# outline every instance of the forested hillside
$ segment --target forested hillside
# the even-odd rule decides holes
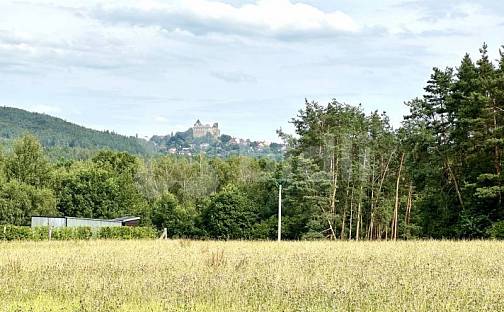
[[[132,137],[128,137],[109,132],[98,131],[86,128],[70,123],[58,118],[43,114],[29,112],[21,109],[6,107],[0,107],[0,138],[7,140],[18,138],[26,134],[32,134],[36,136],[44,147],[51,148],[59,148],[63,154],[65,148],[72,148],[90,150],[94,150],[106,148],[120,151],[124,151],[135,154],[150,154],[154,152],[154,147],[150,142]]]
[[[202,155],[169,155],[145,160],[126,153],[101,151],[89,160],[49,162],[38,142],[31,136],[17,141],[12,151],[0,156],[0,223],[27,224],[32,214],[48,214],[104,218],[111,218],[127,214],[140,215],[145,224],[168,229],[169,236],[226,239],[272,239],[276,237],[278,187],[283,185],[283,237],[287,239],[329,239],[356,240],[428,238],[504,238],[504,179],[502,174],[504,145],[504,52],[496,63],[491,61],[485,45],[476,62],[466,55],[458,68],[434,69],[422,96],[407,102],[410,112],[399,129],[393,129],[386,114],[377,112],[365,113],[362,108],[344,104],[334,100],[326,105],[308,101],[292,121],[296,134],[278,133],[288,144],[287,156],[280,160],[239,156],[232,156],[224,159]]]

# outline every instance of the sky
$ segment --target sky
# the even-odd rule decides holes
[[[386,111],[397,128],[407,111],[404,102],[421,95],[433,67],[457,66],[465,52],[476,58],[483,41],[488,43],[491,57],[497,59],[499,48],[504,42],[504,1],[488,0],[475,1],[425,0],[177,0],[59,0],[0,0],[0,106],[10,106],[53,115],[90,128],[146,137],[186,130],[198,119],[206,123],[219,122],[223,133],[256,140],[278,141],[276,129],[293,130],[289,122],[303,106],[305,99],[326,103],[332,99],[355,105],[362,104],[365,111]]]

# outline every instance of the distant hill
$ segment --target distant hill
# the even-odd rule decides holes
[[[91,150],[102,149],[110,149],[137,154],[145,155],[154,153],[156,149],[154,144],[142,139],[120,135],[113,132],[92,130],[45,114],[33,113],[20,109],[8,107],[0,107],[0,139],[9,141],[20,137],[26,134],[32,134],[38,137],[43,146],[49,148],[71,148]]]

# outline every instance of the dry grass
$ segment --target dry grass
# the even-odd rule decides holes
[[[504,311],[504,242],[470,242],[294,242],[277,244],[273,242],[202,242],[180,241],[83,241],[77,242],[26,242],[0,243],[0,311],[339,311]]]

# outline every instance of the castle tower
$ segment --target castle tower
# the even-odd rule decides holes
[[[216,137],[220,136],[220,131],[218,127],[218,123],[214,123],[212,127],[208,124],[203,125],[199,119],[198,119],[194,125],[192,129],[193,131],[193,137],[197,138],[201,137],[205,137],[209,132],[212,136]]]

